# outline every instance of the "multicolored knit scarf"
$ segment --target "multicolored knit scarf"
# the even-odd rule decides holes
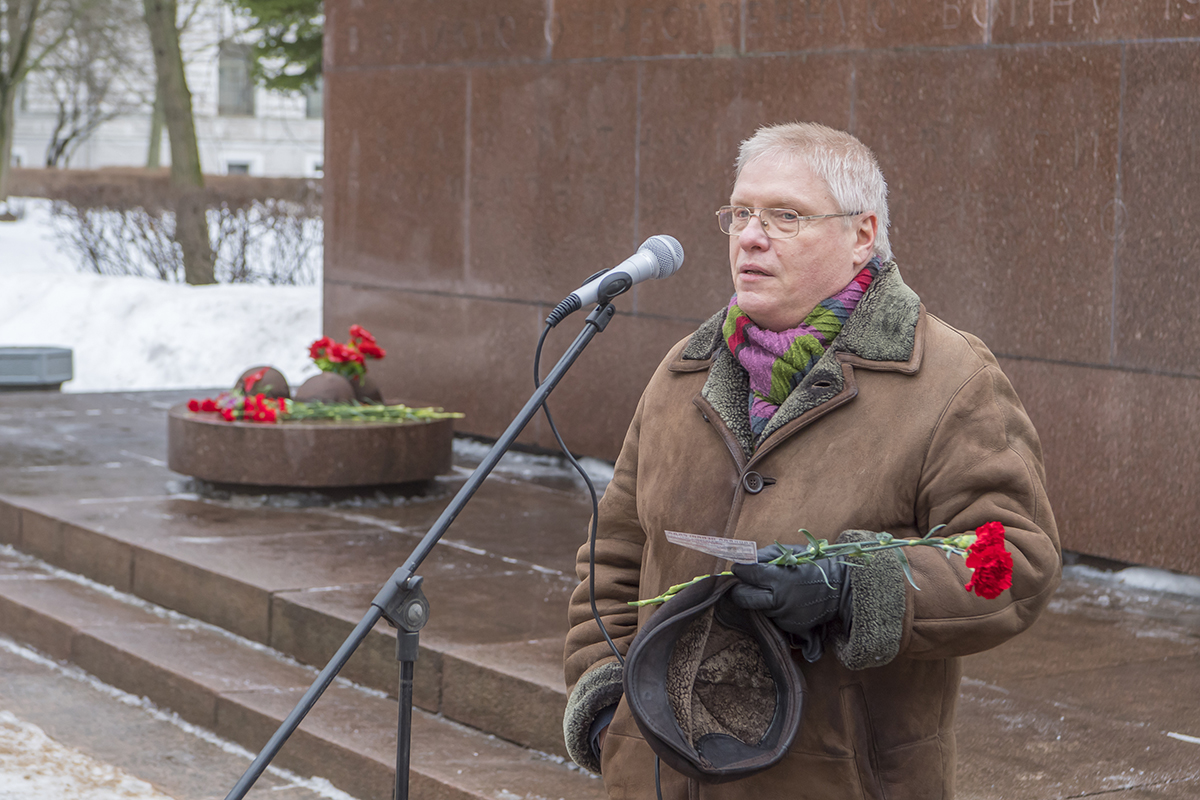
[[[756,326],[737,304],[737,295],[731,298],[723,330],[730,351],[749,374],[750,387],[749,416],[754,436],[758,437],[786,398],[801,381],[839,333],[881,267],[880,259],[872,258],[847,286],[835,295],[821,302],[797,327],[781,332],[765,330]]]

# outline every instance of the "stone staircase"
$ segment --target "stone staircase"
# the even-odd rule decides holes
[[[365,612],[377,591],[415,546],[470,470],[470,456],[460,457],[456,471],[415,497],[293,494],[254,495],[208,491],[165,468],[165,408],[179,398],[159,394],[41,395],[7,397],[0,420],[0,542],[11,547],[0,559],[0,631],[57,659],[66,659],[105,681],[257,752]],[[527,459],[490,477],[419,570],[432,610],[416,668],[411,783],[414,798],[601,798],[602,782],[565,761],[560,722],[566,696],[560,668],[567,598],[575,582],[572,563],[590,511],[585,494],[559,472]],[[361,800],[390,798],[394,779],[397,669],[393,632],[381,622],[366,640],[275,761],[301,775],[319,775]]]

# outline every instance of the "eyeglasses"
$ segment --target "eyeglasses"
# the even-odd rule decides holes
[[[782,239],[795,237],[803,225],[812,221],[829,218],[856,216],[864,212],[847,212],[831,214],[803,216],[794,210],[781,208],[759,208],[736,206],[723,206],[716,213],[720,230],[727,235],[738,235],[746,228],[751,218],[757,216],[764,231],[769,238]]]

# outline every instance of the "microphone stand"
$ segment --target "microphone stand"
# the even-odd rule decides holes
[[[538,411],[556,385],[594,336],[605,329],[616,312],[609,296],[601,296],[601,304],[587,318],[585,326],[573,343],[490,450],[406,561],[397,569],[372,602],[371,607],[229,793],[225,800],[242,799],[382,616],[397,629],[397,657],[400,667],[398,734],[394,800],[408,800],[408,792],[414,663],[417,657],[419,631],[429,619],[429,604],[421,589],[422,578],[414,573],[526,425]]]

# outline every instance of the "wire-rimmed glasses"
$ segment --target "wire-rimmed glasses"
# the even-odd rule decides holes
[[[739,235],[749,223],[750,218],[757,216],[764,231],[769,238],[782,239],[795,237],[803,226],[812,221],[830,218],[855,216],[864,212],[846,212],[831,214],[803,216],[794,210],[783,208],[761,208],[737,206],[723,206],[716,213],[720,230],[727,235]]]

